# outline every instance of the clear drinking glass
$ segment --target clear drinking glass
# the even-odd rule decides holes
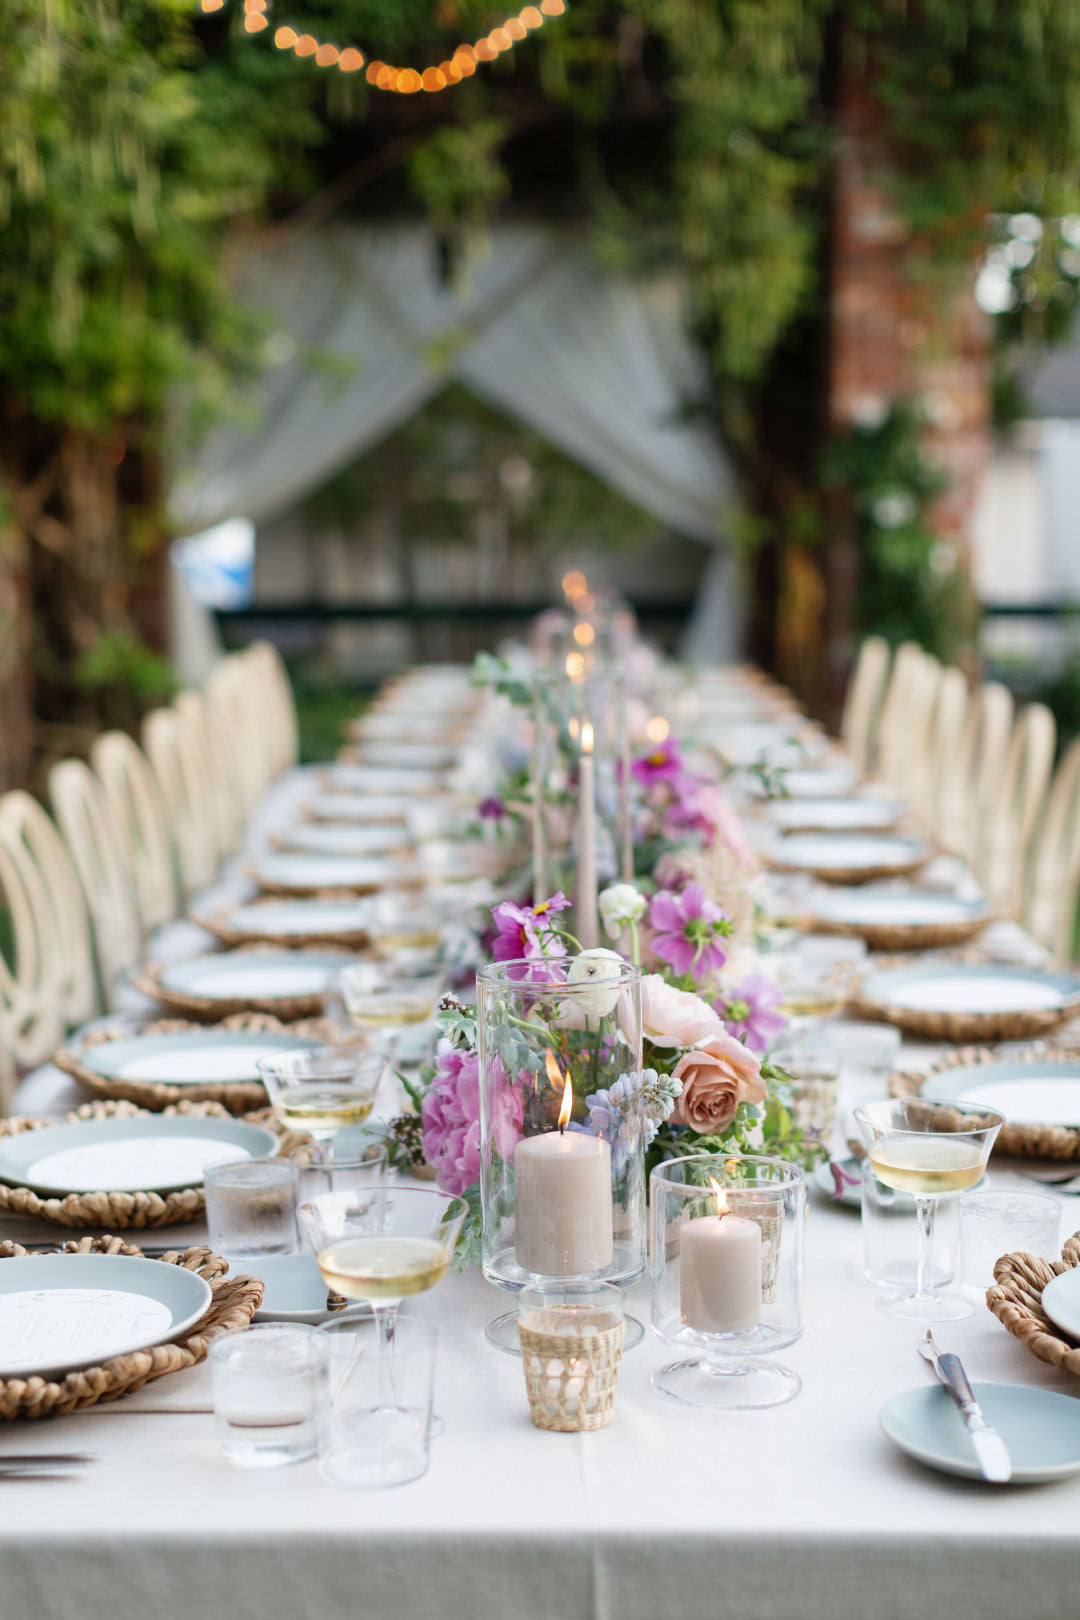
[[[390,1066],[390,1058],[382,1053],[333,1048],[321,1048],[297,1052],[280,1052],[258,1061],[257,1068],[278,1119],[285,1127],[309,1134],[322,1149],[343,1129],[362,1123],[372,1114],[377,1090]]]
[[[328,1347],[313,1327],[259,1323],[242,1331],[215,1338],[209,1346],[217,1441],[226,1459],[241,1467],[272,1468],[304,1461],[317,1455],[324,1423],[328,1391]]]
[[[383,1143],[363,1137],[356,1143],[346,1135],[324,1144],[306,1144],[296,1149],[290,1156],[300,1172],[299,1202],[307,1202],[327,1192],[369,1192],[391,1176],[388,1149]]]
[[[317,1330],[329,1353],[330,1377],[329,1419],[319,1467],[320,1475],[330,1483],[356,1488],[379,1489],[403,1484],[421,1477],[429,1466],[437,1335],[433,1325],[415,1318],[403,1318],[396,1325],[392,1375],[388,1381],[375,1323],[355,1320],[329,1322]]]
[[[427,953],[418,961],[406,952],[376,961],[358,962],[342,970],[338,982],[347,1015],[354,1026],[367,1032],[380,1032],[392,1055],[397,1037],[407,1028],[425,1023],[433,1017],[443,986],[443,975],[440,968],[434,967]]]
[[[1003,1254],[1020,1251],[1048,1260],[1057,1259],[1060,1253],[1061,1202],[1051,1195],[1008,1189],[967,1193],[960,1199],[960,1232],[962,1278],[964,1286],[980,1293],[994,1285],[994,1265]]]
[[[872,1102],[855,1109],[854,1118],[868,1151],[874,1175],[887,1186],[916,1195],[918,1248],[915,1290],[885,1300],[887,1313],[912,1322],[956,1320],[972,1313],[972,1303],[960,1294],[935,1287],[933,1250],[936,1206],[941,1195],[968,1190],[981,1180],[991,1148],[1005,1117],[996,1111],[967,1104],[911,1098]]]
[[[861,1228],[865,1277],[874,1285],[894,1291],[914,1289],[916,1281],[918,1242],[918,1213],[915,1195],[897,1190],[877,1180],[867,1159],[860,1164]],[[960,1196],[945,1194],[937,1200],[932,1264],[935,1289],[940,1289],[952,1284],[959,1275]]]
[[[803,1242],[806,1207],[806,1186],[800,1168],[775,1158],[730,1154],[700,1154],[667,1161],[655,1168],[650,1178],[650,1257],[653,1329],[659,1337],[691,1353],[653,1374],[652,1383],[662,1395],[686,1405],[719,1410],[772,1406],[793,1398],[802,1386],[797,1373],[762,1357],[794,1342],[802,1333]]]
[[[833,1136],[839,1088],[839,1067],[826,1048],[797,1040],[778,1046],[770,1054],[770,1061],[786,1072],[790,1079],[785,1088],[787,1104],[795,1127],[803,1133],[808,1147],[817,1145],[827,1154]]]
[[[298,1167],[287,1157],[254,1158],[207,1167],[203,1176],[210,1248],[228,1257],[255,1257],[293,1252],[297,1245],[296,1210],[299,1180]]]

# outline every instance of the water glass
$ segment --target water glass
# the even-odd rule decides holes
[[[390,1178],[388,1149],[383,1143],[362,1137],[358,1140],[350,1140],[351,1132],[325,1145],[306,1144],[294,1150],[292,1157],[299,1170],[300,1179],[299,1202],[304,1204],[328,1192],[351,1193],[367,1193]]]
[[[867,1159],[861,1163],[861,1198],[864,1274],[871,1283],[890,1290],[911,1289],[915,1286],[918,1242],[916,1201],[913,1194],[891,1188],[877,1180]],[[959,1194],[938,1199],[933,1258],[933,1283],[936,1288],[950,1285],[957,1277],[960,1228],[960,1203]]]
[[[982,1292],[994,1285],[994,1264],[1004,1254],[1019,1251],[1049,1260],[1058,1258],[1060,1251],[1061,1202],[1048,1194],[1006,1190],[972,1191],[960,1200],[961,1272],[964,1287]]]
[[[296,1164],[289,1158],[263,1157],[207,1167],[204,1174],[205,1201],[210,1248],[227,1256],[256,1258],[267,1255],[291,1253],[297,1248],[296,1210],[298,1199],[299,1173]]]
[[[833,1134],[839,1086],[839,1068],[824,1046],[797,1040],[774,1049],[769,1058],[790,1077],[786,1086],[787,1102],[794,1127],[802,1132],[808,1146],[818,1144],[827,1150]]]
[[[320,1475],[330,1483],[358,1489],[384,1489],[423,1477],[429,1465],[437,1335],[433,1325],[413,1317],[396,1318],[391,1352],[382,1357],[376,1323],[354,1319],[329,1322],[317,1330],[329,1353],[330,1381],[329,1421],[319,1466]]]
[[[313,1327],[258,1323],[248,1329],[213,1339],[209,1352],[214,1398],[216,1439],[226,1460],[240,1467],[273,1468],[305,1461],[317,1455],[326,1421],[329,1358],[327,1344]]]

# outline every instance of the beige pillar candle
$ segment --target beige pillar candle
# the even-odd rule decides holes
[[[516,1218],[516,1258],[524,1270],[541,1276],[562,1277],[590,1274],[607,1269],[613,1258],[613,1234],[610,1148],[603,1139],[589,1135],[556,1130],[520,1140],[515,1150]]]
[[[542,791],[540,778],[538,773],[533,785],[532,822],[533,890],[533,904],[538,904],[547,897],[545,863]]]
[[[577,900],[576,911],[577,936],[584,949],[593,949],[599,944],[596,828],[595,761],[593,757],[594,731],[591,721],[585,720],[581,727],[581,752],[579,766],[579,823]]]
[[[728,1214],[698,1217],[680,1227],[680,1309],[682,1321],[694,1331],[704,1333],[728,1333],[748,1331],[759,1322],[762,1294],[761,1228],[754,1221]]]

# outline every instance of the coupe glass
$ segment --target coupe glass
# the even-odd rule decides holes
[[[418,961],[410,952],[379,960],[358,962],[342,970],[338,982],[347,1015],[353,1025],[367,1032],[379,1031],[393,1057],[401,1034],[405,1029],[428,1022],[434,1015],[443,984],[442,970],[433,964],[430,953]]]
[[[935,1102],[912,1098],[867,1103],[855,1109],[853,1115],[869,1154],[870,1164],[877,1179],[890,1188],[915,1195],[918,1239],[915,1291],[886,1298],[884,1310],[900,1319],[918,1323],[959,1319],[972,1313],[972,1303],[958,1293],[935,1288],[933,1255],[935,1218],[939,1197],[974,1187],[982,1177],[992,1145],[1005,1118],[997,1111],[957,1102]]]
[[[286,1127],[309,1134],[317,1144],[328,1180],[332,1177],[332,1161],[326,1148],[342,1129],[362,1123],[372,1114],[377,1089],[390,1067],[390,1058],[383,1053],[324,1048],[297,1052],[282,1052],[258,1061],[257,1067],[279,1122]]]
[[[393,1405],[393,1364],[396,1318],[401,1300],[434,1287],[445,1275],[469,1208],[464,1200],[434,1190],[385,1184],[367,1192],[331,1192],[298,1206],[297,1217],[302,1238],[314,1251],[326,1287],[352,1300],[368,1302],[374,1315],[387,1404]]]

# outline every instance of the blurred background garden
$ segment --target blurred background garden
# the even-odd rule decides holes
[[[1065,745],[1080,727],[1080,328],[1071,321],[1080,283],[1080,8],[1069,0],[548,0],[515,13],[471,0],[0,0],[1,411],[0,762],[5,787],[32,781],[110,724],[135,730],[142,714],[206,672],[218,649],[268,635],[286,655],[301,704],[306,754],[326,756],[357,696],[407,660],[467,659],[545,606],[568,565],[608,579],[635,606],[646,634],[690,660],[754,658],[833,722],[855,647],[868,632],[906,640],[1051,704]]]

